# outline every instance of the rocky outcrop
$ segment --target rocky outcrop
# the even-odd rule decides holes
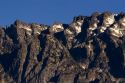
[[[123,13],[117,14],[113,14],[109,12],[105,12],[101,14],[96,12],[91,15],[90,17],[86,16],[80,16],[74,17],[73,21],[69,24],[55,23],[51,26],[41,24],[31,23],[32,24],[25,23],[19,20],[17,20],[12,24],[8,27],[1,27],[0,30],[0,83],[124,83],[125,81],[125,14]]]

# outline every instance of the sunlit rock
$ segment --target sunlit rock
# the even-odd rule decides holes
[[[69,29],[67,29],[66,28],[65,33],[69,35],[73,35],[73,32]]]
[[[120,19],[119,23],[125,28],[125,15],[124,17]]]
[[[118,37],[122,37],[123,35],[122,31],[118,28],[112,28],[108,29],[110,30],[111,35]]]
[[[109,13],[105,13],[104,16],[103,25],[107,27],[108,27],[115,22],[114,15]]]
[[[74,32],[78,33],[77,34],[81,32],[81,30],[83,22],[82,20],[79,21],[71,23],[70,27],[73,28]]]
[[[47,26],[38,24],[33,23],[35,24],[31,24],[32,30],[33,30],[33,34],[37,34],[40,35],[42,31],[46,30],[47,28]]]
[[[96,13],[91,16],[81,16],[75,17],[73,21],[69,24],[65,24],[55,23],[51,26],[34,23],[25,23],[21,21],[17,20],[14,24],[5,28],[0,28],[0,83],[124,83],[125,81],[125,18],[123,14],[114,14],[107,12],[100,14]]]
[[[51,27],[51,32],[54,32],[55,33],[63,31],[64,29],[62,25],[63,24],[56,23],[58,24],[53,24]]]
[[[102,33],[106,31],[105,30],[108,28],[104,26],[101,26],[99,30],[101,34]]]

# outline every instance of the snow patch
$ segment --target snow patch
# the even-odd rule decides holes
[[[83,69],[87,69],[86,68],[83,64],[82,67]]]
[[[113,14],[114,16],[118,16],[118,14]]]
[[[18,27],[26,30],[31,32],[33,30],[29,27],[31,26],[19,25]]]
[[[33,34],[32,33],[32,30],[30,26],[26,25],[20,25],[17,27],[25,30],[27,31],[25,32],[29,35]]]
[[[125,26],[125,23],[122,23],[123,26]]]
[[[55,24],[53,25],[51,30],[53,31],[51,32],[60,32],[64,30],[63,26],[61,25],[63,24]]]
[[[113,26],[114,28],[118,28],[118,24],[114,24]]]
[[[28,32],[27,30],[26,34],[31,35],[31,32]]]
[[[107,28],[103,26],[100,27],[100,32],[103,33]]]
[[[85,70],[86,69],[86,65],[85,64],[81,64],[81,67]]]
[[[92,31],[96,29],[96,27],[89,27],[89,31],[90,30]]]
[[[26,30],[31,32],[33,30],[30,28],[23,28]]]
[[[43,31],[47,29],[49,27],[43,26],[45,27],[41,27],[40,30]]]
[[[114,36],[118,37],[122,37],[123,36],[122,31],[118,28],[110,28],[111,34]]]

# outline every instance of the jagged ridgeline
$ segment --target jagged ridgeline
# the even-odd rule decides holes
[[[56,23],[55,22],[52,26],[34,23],[25,23],[19,20],[16,21],[12,24],[6,28],[2,27],[0,29],[0,83],[125,83],[125,13],[114,14],[109,12],[100,13],[96,12],[89,16],[80,16],[74,17],[73,21],[70,24]]]

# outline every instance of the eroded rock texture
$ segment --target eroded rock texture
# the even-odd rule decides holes
[[[28,24],[18,20],[7,28],[1,27],[0,30],[0,83],[125,83],[125,14],[123,13],[117,14],[113,14],[109,12],[105,12],[101,14],[96,12],[91,15],[90,17],[86,16],[80,16],[74,17],[73,21],[69,24],[54,23],[52,26],[36,24],[37,23]]]

